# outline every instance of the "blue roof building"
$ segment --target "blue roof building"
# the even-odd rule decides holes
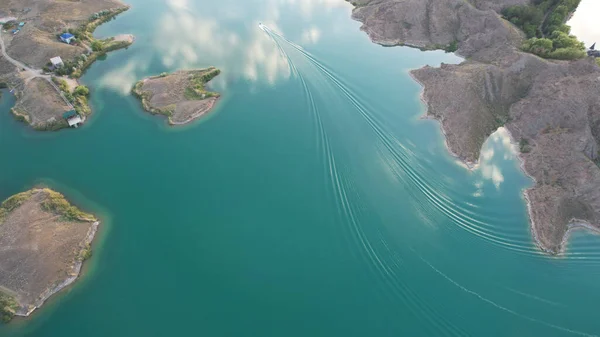
[[[59,36],[59,37],[61,41],[66,43],[69,44],[70,44],[73,39],[75,39],[75,36],[72,34],[68,33],[64,33]]]

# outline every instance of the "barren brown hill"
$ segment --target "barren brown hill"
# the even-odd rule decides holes
[[[496,11],[509,5],[530,3],[526,0],[358,0],[352,17],[364,23],[363,28],[374,42],[386,45],[405,44],[427,49],[445,48],[455,44],[460,54],[468,58],[460,65],[443,65],[439,68],[427,67],[412,71],[412,75],[423,85],[428,114],[441,122],[450,150],[466,163],[475,164],[484,141],[500,126],[505,126],[520,145],[525,172],[535,179],[535,186],[525,191],[533,233],[540,248],[555,255],[563,249],[570,229],[582,226],[596,230],[600,229],[600,178],[598,145],[600,134],[600,69],[592,59],[573,61],[550,61],[519,51],[524,36],[516,27],[502,19]]]
[[[79,273],[82,261],[90,255],[90,243],[95,234],[98,224],[93,216],[82,212],[69,204],[61,194],[48,189],[35,189],[12,196],[2,203],[0,207],[0,278],[0,288],[1,298],[12,300],[12,305],[0,307],[0,313],[6,321],[14,315],[28,315],[49,297],[75,280]]]

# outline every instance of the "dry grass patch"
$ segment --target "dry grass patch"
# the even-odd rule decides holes
[[[4,320],[9,320],[14,315],[27,315],[42,304],[47,298],[75,280],[79,273],[82,261],[91,255],[90,244],[97,227],[95,216],[83,212],[68,203],[62,194],[48,189],[34,189],[10,197],[0,205],[0,268],[0,317]]]

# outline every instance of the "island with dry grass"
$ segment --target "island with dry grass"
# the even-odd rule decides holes
[[[78,95],[72,90],[60,85],[63,81],[73,82],[72,89],[79,85],[77,80],[91,64],[108,52],[130,46],[134,40],[133,35],[125,34],[105,39],[95,39],[93,33],[98,26],[113,19],[130,8],[120,0],[91,0],[69,1],[49,0],[27,1],[9,0],[0,3],[0,22],[2,26],[0,33],[0,85],[11,89],[17,99],[12,112],[15,117],[38,130],[55,130],[83,123],[91,110],[84,95]],[[81,122],[75,123],[69,117]]]
[[[44,301],[76,280],[80,272],[83,261],[91,256],[90,246],[100,222],[92,215],[85,213],[69,203],[62,194],[47,188],[35,188],[12,196],[0,204],[0,268],[0,320],[8,322],[15,316],[27,316],[42,305]]]
[[[221,94],[206,90],[207,83],[220,74],[220,70],[211,66],[210,68],[194,70],[181,70],[170,74],[164,73],[160,75],[146,78],[136,83],[131,92],[141,100],[144,109],[153,114],[159,114],[167,116],[170,125],[180,125],[188,123],[204,115],[213,108]]]

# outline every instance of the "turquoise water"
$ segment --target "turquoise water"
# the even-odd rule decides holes
[[[437,122],[419,119],[425,110],[419,99],[420,88],[408,75],[409,68],[461,61],[453,55],[402,48],[384,48],[373,44],[350,17],[351,5],[337,0],[287,1],[186,1],[130,0],[133,9],[98,30],[98,37],[130,32],[137,36],[136,44],[93,65],[82,80],[92,89],[93,116],[83,128],[52,133],[36,133],[12,118],[8,111],[14,100],[5,92],[0,107],[0,199],[42,183],[59,190],[83,209],[99,214],[103,222],[90,264],[77,284],[49,301],[30,318],[0,327],[0,336],[489,336],[549,336],[596,335],[600,333],[595,304],[600,303],[600,254],[598,237],[576,232],[564,257],[545,257],[533,244],[521,191],[532,183],[521,173],[506,134],[498,132],[484,145],[481,167],[471,173],[449,156]],[[164,119],[145,113],[127,91],[136,80],[165,71],[214,65],[224,70],[213,86],[224,94],[217,110],[205,119],[181,128],[166,127]],[[258,21],[268,25],[267,32],[258,28]]]

